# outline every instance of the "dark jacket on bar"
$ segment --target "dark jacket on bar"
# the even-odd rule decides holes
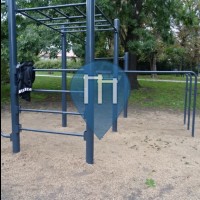
[[[35,78],[35,71],[32,69],[36,68],[33,66],[33,62],[24,62],[17,66],[17,70],[18,88],[18,93],[21,98],[27,101],[29,101],[31,100],[30,93],[32,90],[32,83],[34,82]]]

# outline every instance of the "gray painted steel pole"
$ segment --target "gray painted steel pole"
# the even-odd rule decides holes
[[[88,97],[89,95],[88,103],[86,106],[86,155],[86,162],[89,164],[93,164],[94,148],[94,85],[93,80],[90,80],[88,86],[88,93],[89,91]],[[86,61],[88,65],[94,61],[94,55],[95,47],[94,43],[95,43],[94,37],[94,33],[95,17],[94,19],[95,11],[95,0],[87,0],[86,3],[86,19],[87,23],[86,42]],[[93,70],[91,66],[90,66],[88,74],[89,76],[93,76]]]
[[[124,81],[124,88],[125,86],[124,91],[124,118],[127,118],[128,116],[128,97],[127,99],[128,95],[127,93],[128,91],[127,84],[126,83],[128,82]],[[128,52],[125,52],[124,59],[124,70],[127,71],[128,71]]]
[[[185,96],[184,109],[184,126],[186,123],[186,117],[187,111],[187,107],[188,93],[188,74],[186,74],[186,83],[185,92]]]
[[[194,137],[195,129],[195,123],[196,109],[196,105],[197,91],[197,76],[195,73],[194,79],[195,77],[194,88],[194,92],[193,107],[193,112],[192,127],[192,137]]]
[[[10,91],[11,105],[11,111],[12,129],[12,133],[11,137],[13,149],[13,153],[17,153],[20,152],[20,134],[19,115],[19,108],[18,91],[16,70],[17,62],[17,49],[16,30],[16,16],[15,9],[16,7],[15,0],[9,0],[7,1],[8,7],[8,18],[9,38],[9,55],[10,75],[10,87],[11,93]]]
[[[114,32],[114,65],[119,65],[119,31],[120,23],[119,19],[115,19],[114,22],[115,31]],[[117,113],[118,111],[117,104],[113,104],[113,115],[112,126],[112,130],[113,132],[117,132]],[[117,78],[118,80],[118,68],[116,67],[114,71],[113,78]]]
[[[67,65],[66,60],[67,62],[66,55],[66,33],[63,32],[61,35],[62,39],[62,69],[66,69],[66,63]],[[62,94],[62,111],[65,112],[67,111],[67,95],[64,91]],[[62,90],[66,90],[67,88],[67,84],[66,75],[67,75],[66,71],[62,71]],[[62,127],[66,127],[67,125],[67,116],[66,114],[62,114]]]
[[[87,48],[87,36],[85,39],[85,64],[88,64],[87,55],[88,57]]]
[[[188,109],[188,121],[187,128],[189,131],[190,127],[190,118],[191,104],[192,90],[192,76],[193,75],[189,74],[189,81],[190,79],[189,86],[189,94]]]

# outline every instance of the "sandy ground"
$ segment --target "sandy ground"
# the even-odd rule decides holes
[[[1,142],[2,146],[1,151],[1,181],[1,200],[55,200],[59,199],[66,200],[80,200],[84,199],[99,200],[167,200],[200,200],[200,116],[197,114],[196,127],[196,137],[192,139],[191,134],[183,124],[183,117],[182,113],[176,113],[172,111],[140,110],[131,107],[129,110],[129,117],[125,120],[121,115],[119,119],[118,132],[116,133],[109,131],[103,139],[99,141],[95,136],[95,142],[94,165],[89,165],[85,163],[85,143],[83,138],[29,132],[23,131],[21,134],[21,152],[13,156],[11,142],[7,139],[2,138]],[[85,124],[81,118],[77,116],[69,116],[68,128],[61,128],[61,116],[57,115],[36,113],[22,113],[20,119],[21,123],[23,127],[47,129],[62,131],[71,131],[82,132],[85,128]],[[10,112],[6,109],[2,109],[2,129],[7,132],[10,132]],[[145,184],[146,180],[151,178],[156,182],[156,187],[149,187]]]

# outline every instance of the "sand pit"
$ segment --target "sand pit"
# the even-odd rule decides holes
[[[199,112],[196,117],[196,137],[192,139],[191,134],[183,124],[183,114],[178,112],[159,110],[141,110],[129,107],[129,117],[125,120],[121,115],[119,119],[118,132],[116,133],[109,131],[103,139],[99,141],[95,136],[95,144],[94,165],[89,165],[85,163],[85,143],[82,138],[36,133],[23,131],[21,134],[21,152],[13,156],[12,151],[11,142],[7,139],[2,138],[1,143],[1,161],[2,183],[1,196],[2,200],[79,200],[83,199],[100,200],[162,200],[200,200],[200,117]],[[22,113],[20,119],[24,128],[27,127],[56,130],[57,131],[72,131],[81,132],[85,130],[85,123],[80,117],[74,116],[69,116],[68,128],[61,128],[61,116],[57,115],[36,113]],[[6,108],[2,110],[2,129],[7,132],[10,132],[10,111]],[[147,179],[152,179],[156,182],[156,187],[148,187],[145,183]]]

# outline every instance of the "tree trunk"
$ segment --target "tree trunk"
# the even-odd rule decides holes
[[[151,60],[150,65],[151,71],[157,71],[156,59],[156,55],[154,52],[152,56],[152,62]],[[157,76],[157,74],[151,74],[152,79],[153,78],[156,78]]]
[[[128,77],[130,82],[130,85],[132,90],[135,89],[139,89],[140,86],[138,81],[137,78],[137,74],[132,73],[128,73]],[[137,70],[137,58],[135,54],[131,53],[129,53],[129,70]]]

